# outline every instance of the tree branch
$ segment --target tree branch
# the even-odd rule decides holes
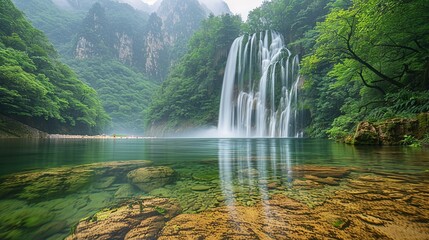
[[[399,45],[387,44],[377,44],[373,46],[382,47],[391,47],[405,49],[418,53],[420,52],[418,50],[411,47]]]
[[[361,111],[364,107],[366,110],[368,106],[372,104],[381,103],[385,103],[385,101],[381,100],[377,101],[373,101],[359,107],[359,111],[357,112],[361,112]]]
[[[379,91],[384,95],[387,93],[380,87],[373,85],[368,84],[365,80],[362,73],[362,70],[358,73],[364,85],[367,87],[375,89]]]
[[[397,86],[399,88],[403,88],[404,84],[393,79],[382,73],[375,68],[367,62],[365,61],[356,54],[353,50],[352,46],[351,41],[354,31],[355,17],[353,17],[352,22],[351,24],[347,19],[346,21],[349,26],[350,26],[350,30],[347,37],[346,42],[347,49],[350,53],[351,54],[351,58],[357,61],[368,68],[371,71],[381,78],[390,83],[393,85]]]

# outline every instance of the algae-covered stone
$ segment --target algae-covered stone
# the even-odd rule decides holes
[[[115,193],[115,195],[114,193],[115,198],[127,198],[133,196],[134,192],[134,186],[130,184],[124,184],[122,185],[121,185]]]
[[[37,227],[49,222],[54,216],[48,209],[37,207],[25,206],[21,208],[4,214],[3,210],[1,215],[0,213],[0,221],[2,224],[2,226],[9,226],[13,227],[20,226],[27,228]]]
[[[190,188],[194,191],[206,191],[214,187],[206,185],[205,185],[196,185]]]
[[[138,199],[123,203],[120,207],[110,209],[105,209],[88,218],[79,222],[72,235],[67,238],[68,240],[87,239],[155,239],[158,234],[162,229],[167,221],[180,213],[180,208],[177,202],[163,198],[146,198],[144,199]]]
[[[102,178],[95,183],[93,184],[94,188],[103,189],[110,187],[114,182],[115,182],[116,178],[115,176],[110,176]]]
[[[358,126],[354,135],[354,138],[353,143],[357,145],[375,145],[379,144],[380,141],[379,136],[377,130],[374,125],[368,122],[361,122]]]
[[[0,197],[4,198],[15,197],[29,201],[38,201],[55,197],[61,197],[78,191],[91,184],[94,179],[101,179],[93,185],[94,187],[103,189],[112,185],[112,183],[121,180],[126,180],[126,174],[131,170],[151,165],[151,161],[139,160],[133,161],[128,161],[108,162],[82,165],[70,167],[66,167],[54,168],[46,170],[41,170],[8,175],[0,179]]]
[[[94,171],[87,169],[56,168],[47,171],[33,172],[29,172],[6,176],[0,186],[0,196],[17,196],[18,198],[31,201],[58,196],[74,192],[89,184],[91,179],[94,175]]]
[[[212,172],[198,172],[191,175],[194,180],[201,181],[211,181],[219,178],[218,173]]]
[[[131,183],[138,187],[140,189],[146,192],[149,192],[154,189],[159,188],[173,181],[175,176],[175,172],[172,168],[164,166],[157,167],[151,167],[139,168],[132,171],[127,174],[127,176]]]
[[[149,193],[151,196],[162,197],[171,197],[172,195],[172,194],[171,190],[164,188],[158,188],[156,189],[155,189],[149,192]]]

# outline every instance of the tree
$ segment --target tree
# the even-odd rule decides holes
[[[156,128],[158,126],[163,126],[169,130],[176,128],[189,126],[214,125],[217,123],[219,103],[223,77],[223,73],[230,45],[240,33],[241,20],[238,16],[225,15],[217,17],[211,16],[202,22],[200,29],[193,35],[189,43],[188,51],[172,69],[170,74],[154,97],[147,113],[147,121],[148,127]]]
[[[48,132],[91,134],[100,132],[108,123],[109,119],[104,111],[94,90],[79,80],[70,68],[58,61],[56,52],[43,34],[31,26],[9,0],[0,0],[0,19],[8,23],[8,27],[0,28],[0,113],[22,121],[32,126]]]
[[[317,35],[314,53],[303,60],[303,71],[311,82],[308,89],[314,93],[313,99],[325,92],[343,91],[347,88],[348,95],[342,97],[343,106],[341,114],[355,121],[371,118],[378,119],[397,115],[429,110],[423,99],[429,99],[428,91],[429,45],[429,27],[426,22],[429,17],[429,2],[424,0],[409,1],[405,0],[396,1],[392,0],[385,1],[377,0],[354,0],[351,5],[345,4],[339,6],[332,4],[332,8],[325,21],[319,24],[316,28]],[[411,95],[420,96],[418,100],[408,101],[403,99],[404,95]],[[346,125],[353,126],[345,121],[341,121]],[[320,89],[316,90],[319,86],[326,86]],[[330,82],[325,84],[316,81]],[[343,129],[350,130],[351,126]],[[322,73],[327,77],[320,77]],[[335,79],[334,83],[330,79]]]

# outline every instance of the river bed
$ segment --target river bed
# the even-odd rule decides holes
[[[1,239],[182,239],[318,239],[327,238],[348,239],[352,238],[371,239],[429,239],[429,149],[398,147],[355,147],[324,140],[302,139],[238,139],[154,138],[150,139],[74,139],[0,140],[0,203]]]

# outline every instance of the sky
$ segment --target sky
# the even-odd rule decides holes
[[[264,0],[224,0],[228,5],[231,11],[235,14],[240,14],[244,20],[248,19],[247,18],[247,14],[252,10],[261,5]],[[152,4],[158,0],[142,0],[147,3]]]
[[[224,0],[228,5],[231,11],[235,14],[239,14],[242,16],[243,20],[246,20],[247,18],[247,14],[252,10],[258,7],[262,4],[263,0]]]

